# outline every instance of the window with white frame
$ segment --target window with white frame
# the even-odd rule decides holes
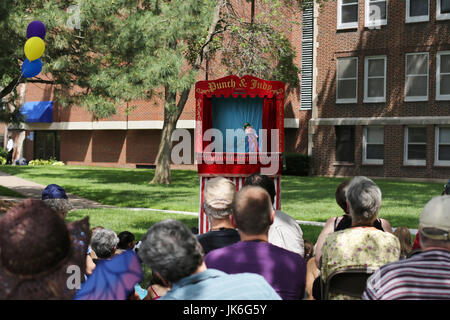
[[[363,164],[383,164],[384,158],[384,127],[365,127],[363,130]]]
[[[365,60],[364,85],[364,102],[386,102],[386,56],[375,56],[373,57],[366,57]]]
[[[337,58],[337,78],[336,103],[357,103],[357,98],[358,58],[356,57],[351,57],[349,58]]]
[[[450,100],[450,51],[443,52],[438,52],[436,60],[436,100]]]
[[[435,129],[435,165],[440,166],[438,165],[443,165],[450,166],[450,127],[441,127],[437,126]]]
[[[426,142],[427,138],[426,131],[426,127],[405,127],[404,155],[404,165],[426,165]]]
[[[437,9],[436,18],[437,20],[441,20],[450,19],[450,0],[437,0],[436,11]]]
[[[429,57],[428,53],[410,53],[406,54],[405,79],[405,101],[428,101],[428,88],[429,66]]]
[[[407,0],[406,3],[406,22],[409,23],[428,21],[429,21],[429,0]]]
[[[358,28],[358,0],[338,0],[338,26],[337,24],[338,29]]]
[[[387,24],[387,0],[365,0],[365,27],[371,27],[378,26]]]

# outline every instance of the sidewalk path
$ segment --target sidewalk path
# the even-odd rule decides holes
[[[5,173],[0,171],[0,185],[22,194],[27,198],[36,199],[41,199],[41,195],[46,186]],[[68,197],[71,204],[75,209],[105,208],[116,208],[113,206],[103,205],[97,202],[87,199],[68,193]],[[1,201],[2,200],[22,201],[23,199],[16,198],[10,197],[0,197]]]
[[[24,195],[28,198],[37,199],[41,199],[41,193],[46,186],[5,173],[0,171],[0,185],[8,188]],[[68,194],[69,200],[75,210],[80,209],[107,208],[114,208],[135,211],[148,211],[166,213],[173,213],[196,216],[199,214],[195,212],[190,212],[166,210],[147,208],[126,208],[100,204],[100,203],[71,194]],[[295,220],[301,225],[309,225],[322,227],[326,224],[323,222],[305,221]],[[22,201],[23,199],[8,197],[0,197],[0,200]],[[412,235],[417,233],[417,229],[409,229]],[[392,230],[395,230],[394,226]]]

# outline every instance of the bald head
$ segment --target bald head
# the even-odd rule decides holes
[[[258,235],[267,233],[272,222],[271,217],[273,210],[270,197],[266,190],[260,187],[254,186],[246,186],[237,193],[234,199],[233,206],[233,215],[238,229],[248,235]]]

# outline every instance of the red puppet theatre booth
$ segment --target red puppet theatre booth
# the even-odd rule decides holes
[[[282,153],[284,149],[284,113],[285,83],[278,81],[268,81],[247,75],[240,78],[236,76],[230,76],[215,80],[197,82],[195,86],[196,109],[195,154],[200,180],[199,234],[209,231],[209,222],[203,211],[203,194],[209,179],[219,176],[225,177],[233,181],[238,191],[242,188],[246,177],[254,173],[259,173],[269,176],[274,180],[277,194],[275,200],[274,206],[276,210],[281,210],[281,187]]]

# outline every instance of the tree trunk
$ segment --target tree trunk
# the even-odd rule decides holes
[[[171,184],[171,175],[170,170],[171,158],[172,142],[171,140],[172,134],[176,128],[176,124],[179,117],[179,112],[175,108],[176,98],[176,94],[170,92],[170,87],[166,85],[165,90],[164,122],[163,126],[160,143],[156,160],[156,168],[154,178],[150,183],[163,184]]]
[[[170,93],[170,87],[166,85],[165,93],[164,123],[156,161],[156,168],[154,177],[150,183],[153,184],[171,184],[171,175],[170,171],[172,144],[171,137],[176,128],[176,124],[183,110],[189,96],[190,88],[184,90],[181,94],[178,103],[176,103],[176,93]],[[205,43],[200,50],[197,56],[197,59],[192,67],[195,72],[199,70],[203,61],[204,57],[208,52],[208,46],[216,33],[216,28],[220,20],[221,9],[226,5],[227,1],[223,0],[218,0],[214,12],[212,23],[211,23]],[[176,47],[176,42],[171,45]]]

